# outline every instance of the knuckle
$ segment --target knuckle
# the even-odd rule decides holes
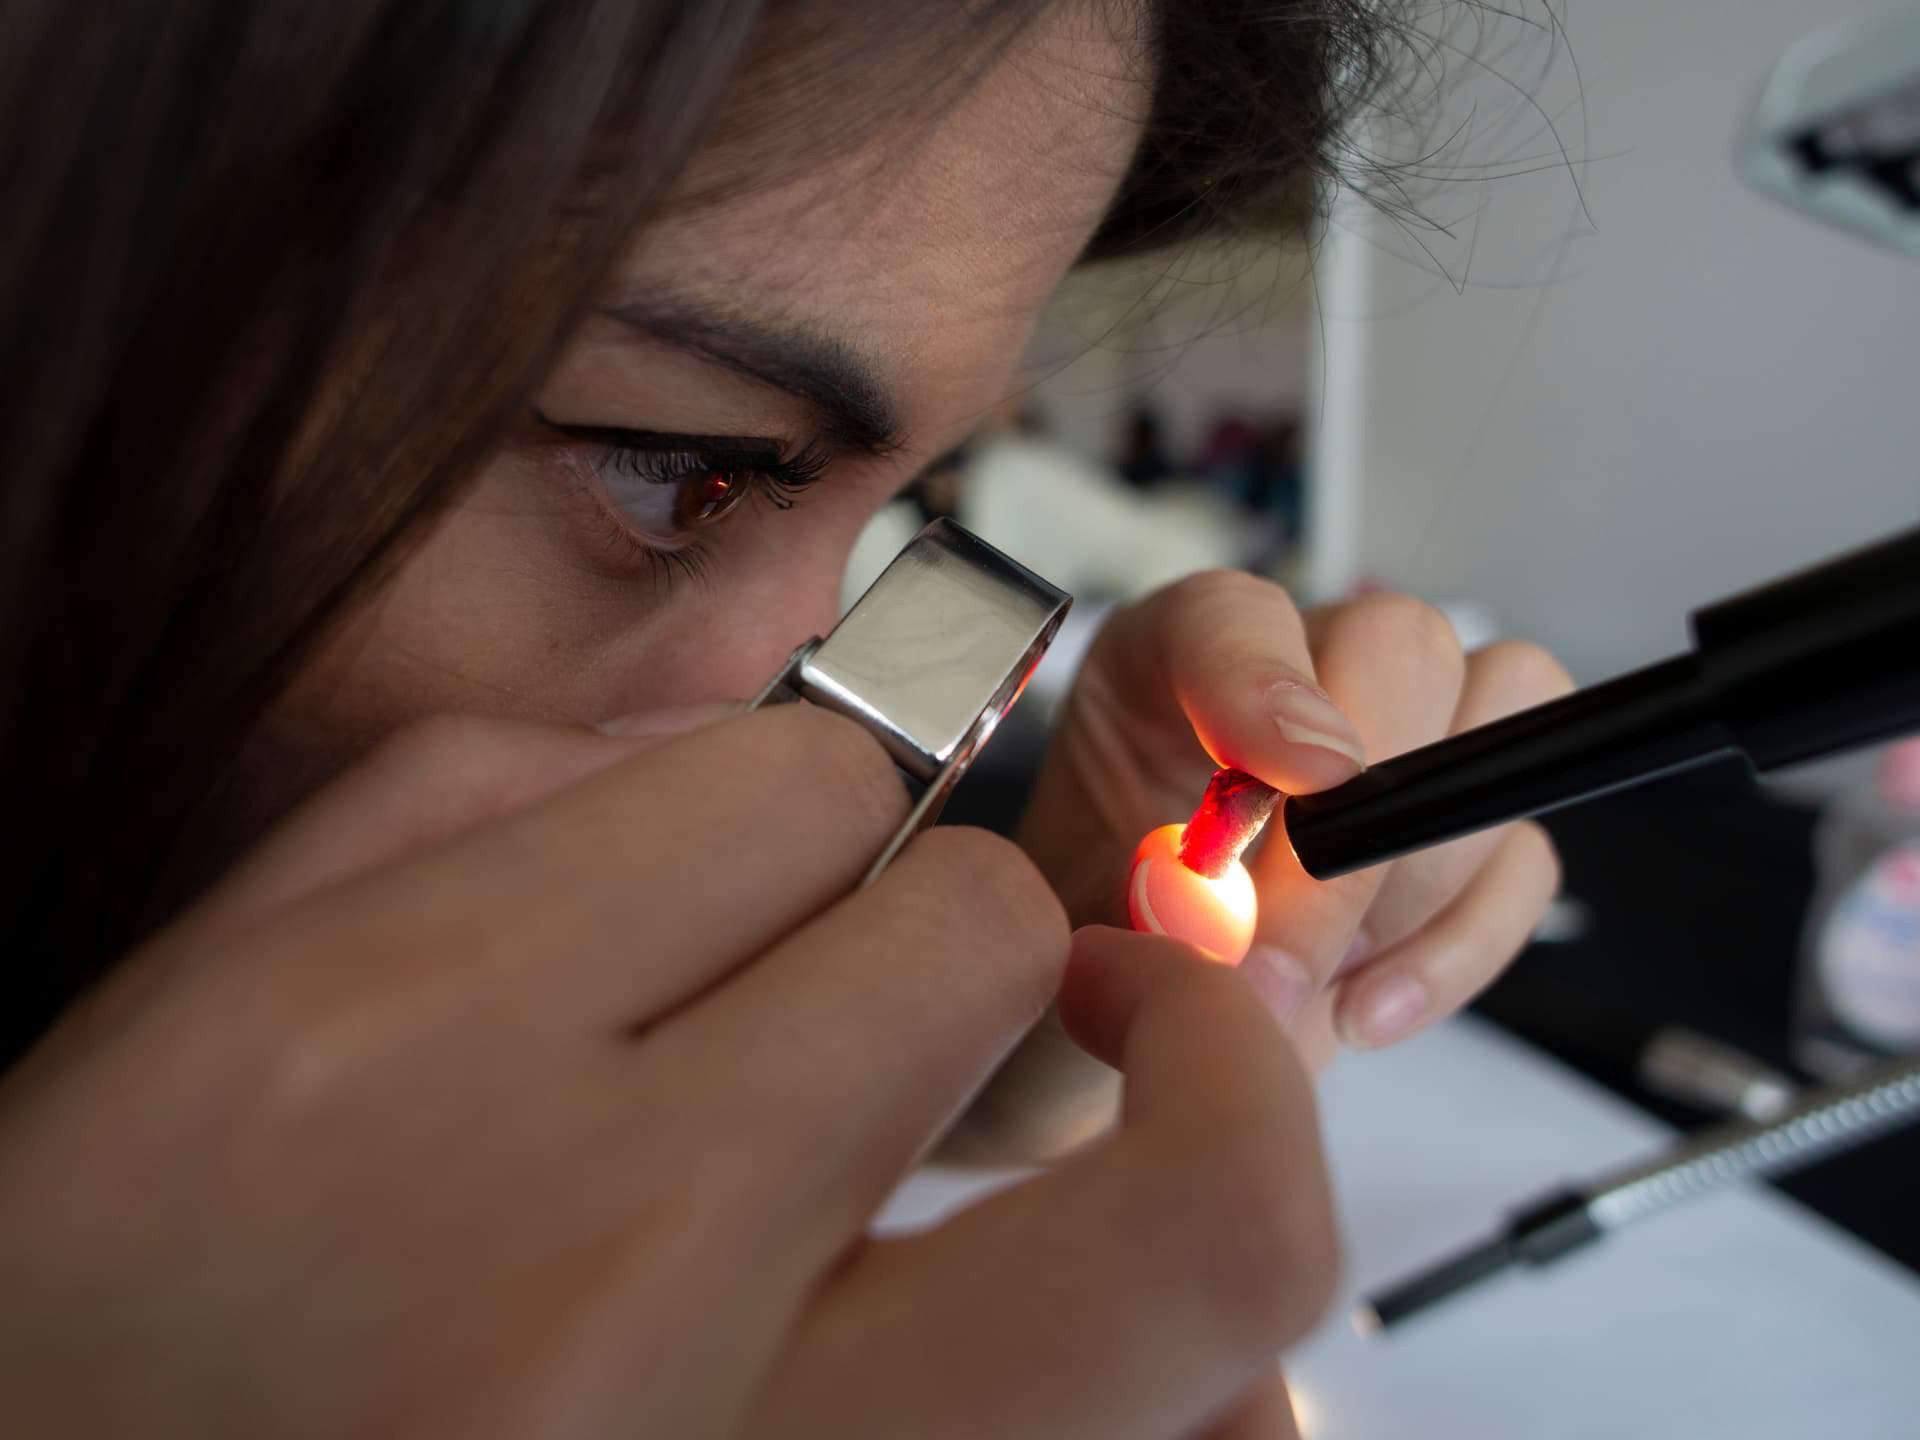
[[[1397,861],[1378,895],[1365,926],[1376,950],[1399,940],[1444,910],[1471,879],[1471,874],[1460,873],[1446,863],[1447,857],[1436,854]]]
[[[1534,642],[1519,640],[1501,640],[1486,646],[1475,655],[1475,663],[1500,676],[1505,685],[1516,694],[1531,698],[1528,703],[1555,698],[1571,692],[1575,688],[1572,676],[1552,653]]]
[[[1351,623],[1366,630],[1376,644],[1386,646],[1428,668],[1447,671],[1463,670],[1465,661],[1462,646],[1451,622],[1438,608],[1422,600],[1399,592],[1366,597],[1351,603],[1350,612]]]
[[[905,817],[909,799],[894,764],[878,740],[856,722],[809,704],[771,706],[745,718],[754,738],[744,763],[755,765],[780,785],[798,788],[810,796],[815,814],[825,820],[837,816],[858,829],[861,846],[877,846],[882,836]]]
[[[915,842],[916,849],[969,878],[969,890],[995,908],[1015,913],[1025,923],[1066,923],[1057,899],[1027,855],[1012,841],[983,829],[956,825],[931,829]]]
[[[1248,1004],[1250,982],[1237,966],[1222,964],[1186,942],[1174,941],[1188,963],[1182,965],[1170,985],[1179,987],[1181,1003],[1194,1024],[1197,1033],[1201,1033],[1219,1017],[1230,1015]]]
[[[965,826],[939,826],[916,838],[902,859],[936,878],[932,903],[952,912],[941,916],[940,932],[964,938],[983,963],[999,965],[1016,993],[1013,1002],[1037,1012],[1055,995],[1070,947],[1070,926],[1062,903],[1027,855],[1013,842],[987,831]]]
[[[1277,624],[1303,638],[1305,625],[1287,590],[1274,582],[1242,570],[1217,569],[1194,573],[1158,592],[1161,600],[1203,640],[1232,635],[1242,628],[1249,617],[1257,617],[1262,627]]]
[[[1232,603],[1253,594],[1284,596],[1285,592],[1272,583],[1245,571],[1221,568],[1196,572],[1170,584],[1162,592],[1168,599],[1177,603],[1211,605],[1218,602]]]
[[[1324,1179],[1307,1184],[1284,1146],[1237,1136],[1217,1143],[1203,1161],[1207,1168],[1206,1200],[1197,1228],[1204,1277],[1227,1341],[1254,1353],[1271,1353],[1310,1330],[1334,1299],[1340,1272],[1340,1241]]]
[[[1546,829],[1537,823],[1529,821],[1520,823],[1516,828],[1516,841],[1533,865],[1544,877],[1544,890],[1550,896],[1558,892],[1564,877],[1564,868],[1557,846]]]

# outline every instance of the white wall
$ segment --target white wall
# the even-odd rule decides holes
[[[1375,217],[1346,211],[1322,250],[1325,382],[1317,471],[1331,525],[1316,572],[1329,586],[1365,573],[1434,596],[1484,599],[1510,629],[1550,643],[1587,680],[1679,648],[1689,607],[1920,518],[1920,266],[1755,194],[1735,174],[1733,148],[1766,74],[1791,41],[1829,22],[1889,12],[1859,0],[1557,0],[1584,81],[1585,119],[1564,51],[1542,75],[1524,36],[1486,36],[1500,68],[1556,116],[1575,163],[1512,179],[1448,180],[1423,191],[1423,208],[1454,231],[1418,233],[1438,262]],[[1538,115],[1455,54],[1457,85],[1441,135],[1465,123],[1453,149],[1432,162],[1517,170],[1552,160],[1556,150]]]

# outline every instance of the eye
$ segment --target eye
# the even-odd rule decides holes
[[[535,418],[549,432],[563,439],[571,468],[619,543],[651,554],[693,555],[701,535],[735,512],[746,498],[764,499],[777,508],[786,509],[827,471],[830,454],[816,443],[789,455],[777,440],[754,437],[723,438],[556,422],[536,410]]]
[[[729,515],[756,486],[757,473],[743,468],[716,465],[710,457],[694,452],[656,451],[610,446],[592,466],[607,497],[624,518],[651,543],[667,549],[690,540],[692,532],[712,525]]]

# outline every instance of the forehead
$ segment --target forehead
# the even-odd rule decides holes
[[[761,108],[752,94],[756,77],[778,80],[778,48],[751,70],[741,88],[754,120],[693,162],[683,188],[690,196],[649,227],[624,258],[617,281],[630,289],[659,284],[753,317],[839,335],[907,381],[932,378],[965,383],[956,370],[1000,368],[1097,224],[1132,158],[1151,96],[1128,12],[1111,4],[1054,4],[1032,18],[944,95],[955,61],[902,38],[890,59],[867,55],[843,68],[844,93],[829,93],[834,74],[815,66],[806,82],[815,94]]]

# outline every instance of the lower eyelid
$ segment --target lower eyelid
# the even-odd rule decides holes
[[[650,550],[666,551],[675,548],[673,538],[644,535],[631,517],[623,515],[609,491],[593,457],[575,443],[549,447],[541,468],[556,476],[569,513],[590,525],[596,541],[611,547],[622,560],[629,560]]]
[[[681,537],[674,528],[674,518],[685,481],[659,482],[620,477],[609,480],[605,475],[596,475],[593,485],[599,500],[650,540],[664,547],[672,547]]]
[[[569,509],[590,528],[591,544],[625,577],[644,571],[662,588],[678,578],[700,574],[705,564],[705,549],[701,536],[691,533],[676,539],[651,536],[642,532],[629,517],[624,517],[596,481],[590,478],[569,487]]]

